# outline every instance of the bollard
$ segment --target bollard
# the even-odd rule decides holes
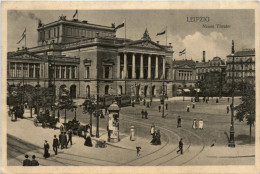
[[[135,141],[135,131],[134,126],[131,126],[130,129],[130,141]]]

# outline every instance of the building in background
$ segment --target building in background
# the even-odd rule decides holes
[[[227,67],[227,79],[228,83],[231,83],[232,79],[232,74],[233,56],[234,58],[234,81],[238,83],[242,82],[246,83],[255,84],[255,49],[246,49],[244,50],[235,52],[234,55],[231,54],[227,56],[227,61],[226,59]]]

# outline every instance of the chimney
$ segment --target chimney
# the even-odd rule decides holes
[[[159,43],[159,41],[155,41],[157,42],[158,45]]]
[[[18,51],[21,49],[18,47],[17,50]]]
[[[202,62],[205,62],[205,51],[203,51],[203,58]]]
[[[232,40],[232,48],[231,53],[234,54],[235,53],[234,46],[234,40]]]

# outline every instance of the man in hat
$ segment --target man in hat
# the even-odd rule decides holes
[[[63,140],[62,131],[59,135],[59,140],[61,148],[62,150],[64,147]]]
[[[23,166],[31,166],[31,162],[28,158],[30,157],[26,154],[25,156],[25,160],[23,162]]]
[[[159,105],[158,107],[159,113],[161,110],[161,105]]]
[[[148,119],[148,113],[146,109],[145,112],[145,119]]]
[[[32,157],[31,166],[39,166],[39,162],[35,159],[36,157],[34,154]]]
[[[180,127],[181,127],[181,118],[182,117],[178,116],[177,123],[177,128]]]
[[[144,118],[144,114],[145,114],[144,110],[142,109],[141,113],[142,117],[142,120]]]
[[[183,153],[183,146],[182,137],[179,142],[179,150],[177,151],[177,155],[179,151],[180,153],[180,150],[182,155]]]
[[[69,144],[69,141],[72,147],[72,130],[70,129],[69,128],[68,135],[69,138],[67,144]]]
[[[56,156],[57,154],[57,150],[59,143],[58,138],[57,140],[56,135],[54,135],[53,144],[53,150],[55,153]]]

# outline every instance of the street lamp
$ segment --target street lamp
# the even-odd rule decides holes
[[[228,146],[231,147],[235,147],[234,132],[234,119],[233,121],[234,113],[234,42],[232,39],[232,55],[231,53],[232,57],[232,97],[231,112],[231,121],[230,134],[230,138]]]

